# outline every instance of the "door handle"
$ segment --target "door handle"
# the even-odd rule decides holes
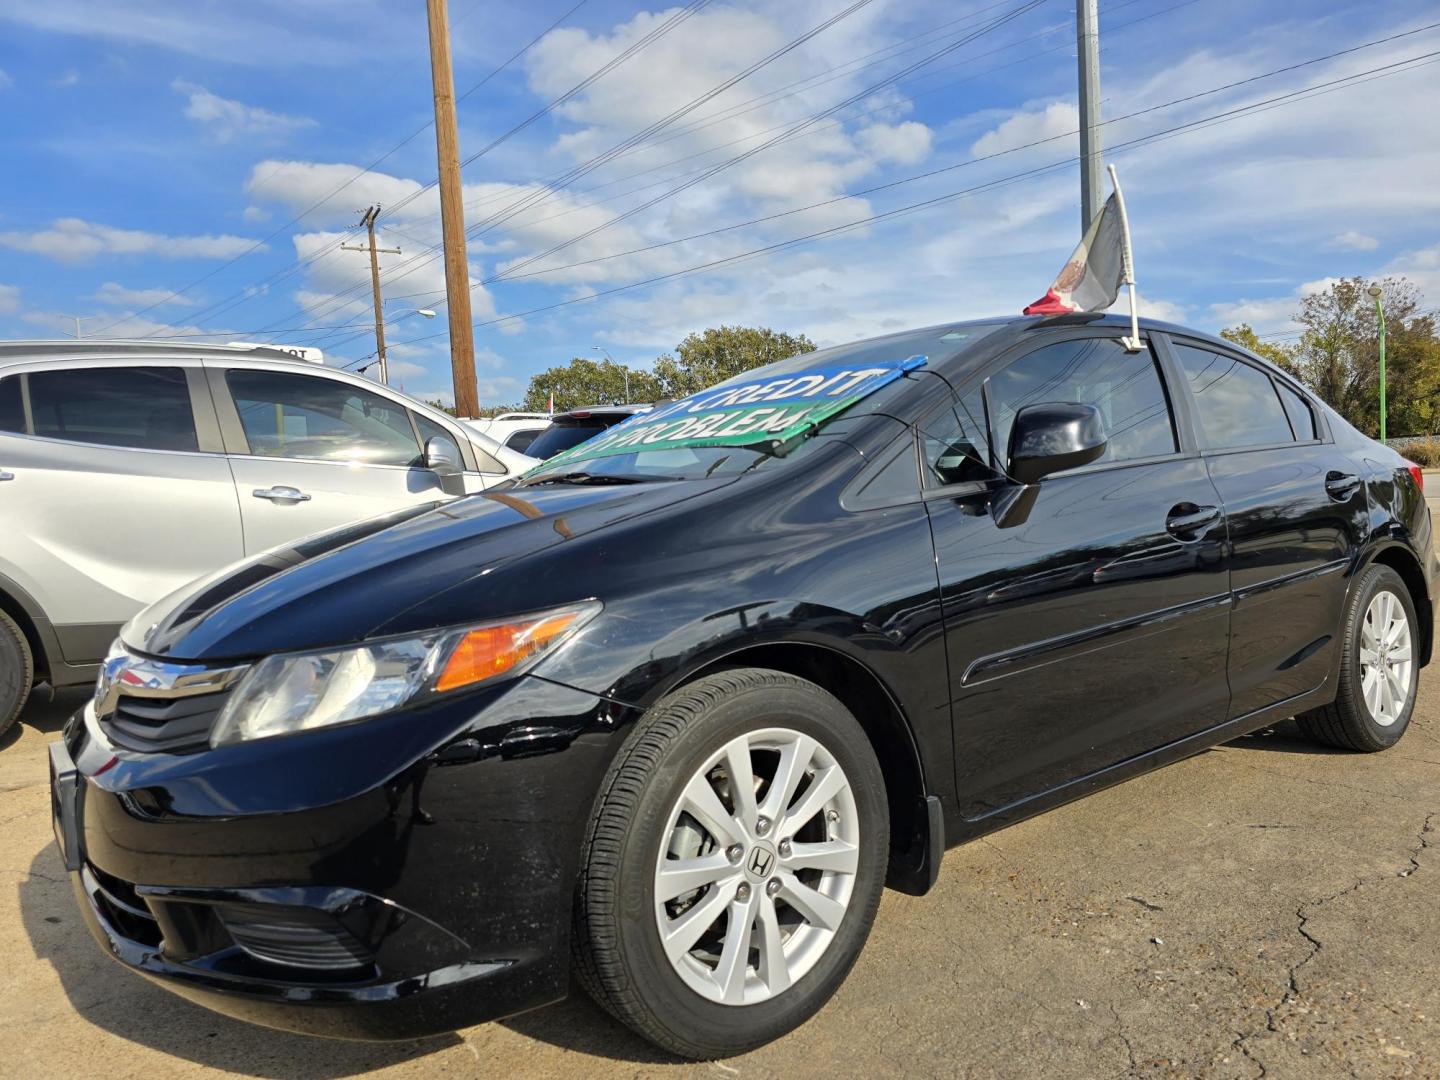
[[[1346,501],[1360,485],[1360,478],[1354,474],[1341,472],[1332,470],[1326,474],[1325,487],[1328,494],[1337,501]]]
[[[310,495],[290,486],[276,486],[266,489],[254,489],[252,495],[257,498],[265,499],[278,503],[298,503],[312,500]]]
[[[4,469],[0,469],[0,482],[7,481],[15,480],[15,475],[14,473]]]
[[[1221,509],[1216,506],[1201,506],[1188,502],[1184,502],[1172,507],[1166,519],[1166,530],[1173,536],[1183,541],[1196,540],[1206,530],[1221,518]]]

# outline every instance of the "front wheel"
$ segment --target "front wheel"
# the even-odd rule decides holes
[[[662,700],[643,719],[610,771],[592,827],[577,903],[576,966],[581,982],[603,1007],[651,1041],[684,1057],[707,1059],[742,1053],[794,1029],[821,1007],[838,988],[865,943],[882,890],[890,840],[883,775],[861,726],[836,698],[806,680],[763,669],[737,669],[702,678]]]
[[[22,630],[4,611],[0,611],[0,736],[8,731],[16,721],[30,692],[33,679],[33,659],[28,642]]]
[[[1408,725],[1414,707],[1418,682],[1420,644],[1418,622],[1409,590],[1398,574],[1388,566],[1370,566],[1357,584],[1347,606],[1342,631],[1343,653],[1335,702],[1297,717],[1301,731],[1315,742],[1368,753],[1386,749],[1398,742]]]

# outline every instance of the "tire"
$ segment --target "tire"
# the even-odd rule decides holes
[[[844,980],[867,939],[883,887],[890,843],[884,776],[860,724],[835,697],[806,680],[764,669],[736,669],[702,678],[662,699],[644,717],[610,766],[590,828],[577,895],[574,958],[578,980],[603,1008],[653,1043],[686,1059],[715,1059],[748,1051],[795,1029],[823,1006]],[[673,880],[681,857],[709,863],[693,872],[711,880],[662,902],[662,868]],[[750,766],[756,806],[737,806],[728,777]],[[773,784],[785,761],[801,760],[803,772],[787,800]],[[709,925],[692,946],[681,926],[688,915],[690,928]],[[812,867],[821,856],[805,843],[825,843],[826,870]],[[689,810],[704,805],[714,809],[703,825]],[[789,807],[767,827],[765,811]],[[673,935],[670,953],[662,940],[662,925]]]
[[[1296,717],[1301,732],[1314,742],[1360,752],[1375,752],[1394,746],[1402,736],[1413,713],[1418,685],[1419,624],[1408,588],[1394,569],[1376,564],[1364,573],[1351,595],[1343,620],[1343,647],[1336,699],[1330,704]],[[1376,633],[1385,638],[1391,634],[1403,639],[1403,647],[1382,645],[1382,653],[1369,648]],[[1369,658],[1379,656],[1380,663],[1369,663]],[[1380,671],[1390,672],[1390,678],[1381,677]],[[1401,620],[1404,631],[1395,630]]]
[[[31,689],[34,674],[32,653],[24,633],[9,615],[0,610],[0,736],[4,735],[16,722]]]

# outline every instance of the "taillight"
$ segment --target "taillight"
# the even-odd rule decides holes
[[[1417,487],[1423,494],[1424,488],[1423,470],[1421,466],[1407,460],[1405,463],[1407,469],[1414,480]]]

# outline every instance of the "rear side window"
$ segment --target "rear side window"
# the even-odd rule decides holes
[[[1291,424],[1296,439],[1300,441],[1309,441],[1317,438],[1314,414],[1310,406],[1300,394],[1281,383],[1276,383],[1284,407]]]
[[[1133,460],[1176,453],[1177,445],[1170,409],[1157,365],[1148,348],[1131,354],[1116,339],[1092,337],[1047,345],[1023,356],[988,381],[987,390],[996,455],[1003,460],[1007,455],[1015,414],[1027,405],[1058,402],[1089,404],[1099,408],[1109,441],[1100,462]]]
[[[185,370],[177,367],[136,367],[49,370],[28,373],[28,382],[34,435],[76,442],[153,450],[198,451],[198,441]]]
[[[337,379],[268,370],[231,369],[225,374],[251,454],[259,456],[334,461],[379,465],[411,466],[421,462],[420,448],[406,408],[381,396]]]
[[[525,452],[537,458],[547,459],[584,442],[607,429],[608,425],[598,418],[584,421],[557,422],[538,435]]]
[[[524,429],[516,432],[509,436],[505,443],[506,447],[520,453],[526,453],[531,445],[544,429],[538,428],[534,429]]]
[[[25,432],[24,410],[21,395],[20,376],[16,375],[0,379],[0,431]]]
[[[1267,374],[1239,360],[1194,347],[1176,344],[1175,351],[1197,405],[1202,429],[1198,434],[1201,447],[1207,449],[1225,449],[1293,442],[1291,425],[1274,385]]]

